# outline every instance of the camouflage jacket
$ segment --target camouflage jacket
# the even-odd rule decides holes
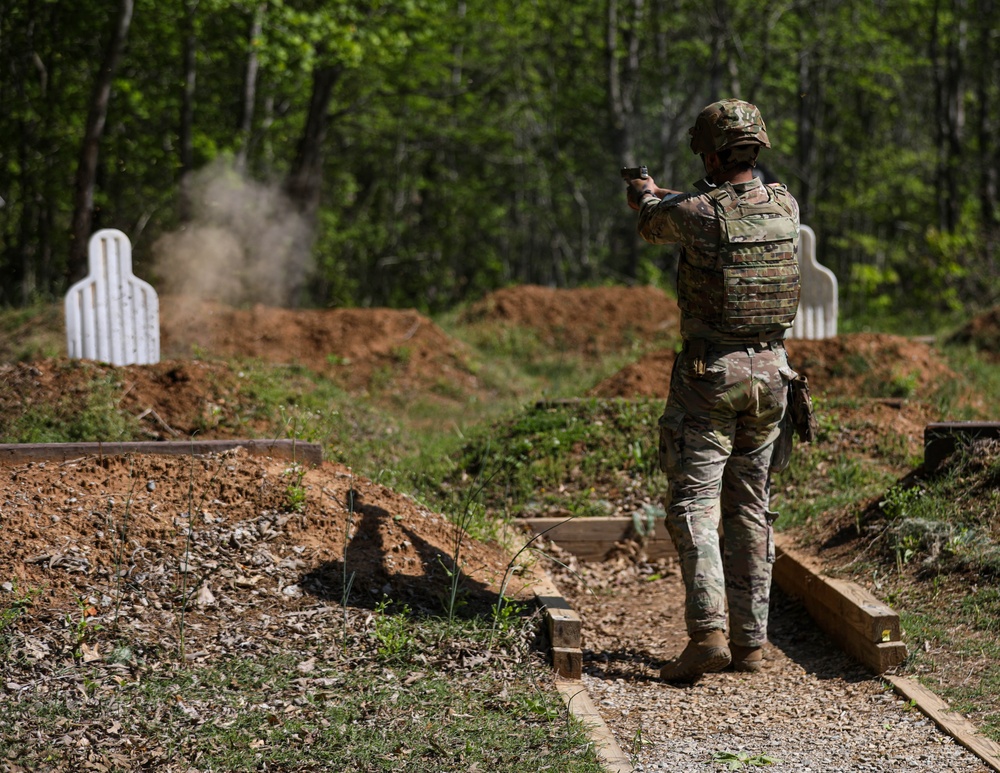
[[[795,256],[798,240],[799,216],[797,203],[783,186],[764,186],[760,180],[754,180],[714,188],[701,183],[698,191],[669,196],[661,200],[648,196],[640,209],[638,231],[647,242],[660,244],[677,243],[682,249],[679,266],[678,295],[682,310],[681,331],[684,338],[718,340],[780,338],[790,325],[798,303],[798,270]],[[745,206],[751,217],[763,210],[765,218],[735,223],[756,244],[751,250],[755,255],[740,254],[735,259],[750,261],[740,265],[727,263],[734,251],[731,234],[735,222],[723,223],[719,213],[728,200],[735,207]],[[727,297],[742,305],[738,312],[746,324],[736,324],[722,313]],[[761,290],[769,294],[766,300],[759,300]],[[748,314],[757,314],[752,323]],[[730,277],[730,269],[740,275]],[[775,307],[772,314],[766,307]]]

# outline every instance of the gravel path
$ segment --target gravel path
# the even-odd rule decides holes
[[[850,771],[914,771],[968,773],[991,770],[976,756],[953,741],[919,711],[837,649],[813,623],[801,606],[775,589],[764,669],[758,675],[727,672],[707,675],[690,687],[661,683],[656,675],[663,662],[682,648],[686,637],[683,627],[683,590],[674,566],[651,566],[622,560],[616,563],[574,565],[573,572],[555,572],[555,583],[583,620],[584,685],[625,754],[631,758],[638,773],[654,771],[783,771],[835,773]]]

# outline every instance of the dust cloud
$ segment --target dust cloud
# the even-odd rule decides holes
[[[193,219],[179,230],[162,235],[152,246],[154,270],[163,293],[192,299],[211,300],[234,306],[257,304],[288,307],[294,305],[311,266],[311,231],[305,219],[295,211],[291,203],[278,187],[246,179],[233,169],[231,162],[219,160],[192,174],[187,182]]]

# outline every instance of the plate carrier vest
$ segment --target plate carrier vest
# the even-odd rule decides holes
[[[704,321],[724,336],[762,340],[780,338],[792,322],[798,309],[800,294],[800,276],[796,252],[799,228],[786,186],[764,186],[769,198],[757,204],[741,200],[731,185],[727,183],[706,194],[714,203],[719,224],[720,240],[717,255],[684,249],[680,258],[678,278],[679,305],[683,312]]]

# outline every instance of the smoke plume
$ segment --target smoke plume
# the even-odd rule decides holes
[[[188,177],[185,183],[188,187],[193,218],[179,230],[162,235],[153,246],[154,268],[164,293],[220,302],[235,306],[259,303],[272,306],[294,306],[310,267],[311,232],[305,219],[297,213],[280,189],[246,179],[237,173],[228,161],[218,160]]]

